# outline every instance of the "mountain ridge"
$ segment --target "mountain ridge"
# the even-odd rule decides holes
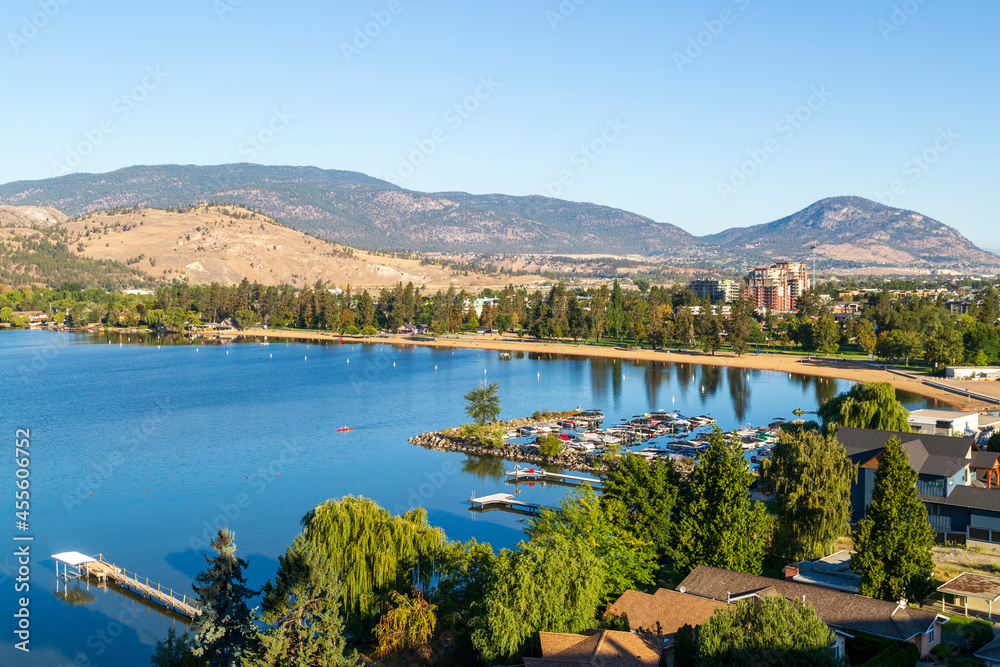
[[[594,253],[644,256],[684,265],[705,264],[731,268],[751,263],[812,257],[814,249],[830,268],[871,265],[925,268],[999,266],[999,257],[979,249],[953,228],[926,216],[852,196],[826,198],[779,220],[698,237],[671,223],[660,222],[622,209],[539,196],[477,195],[455,191],[428,193],[409,190],[359,172],[288,166],[275,167],[243,163],[211,166],[185,165],[138,165],[103,174],[76,174],[34,181],[18,181],[0,185],[0,204],[50,206],[73,216],[105,209],[173,206],[213,201],[244,206],[261,212],[300,231],[355,247],[433,252],[539,255]]]

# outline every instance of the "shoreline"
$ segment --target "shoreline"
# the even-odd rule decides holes
[[[642,361],[656,361],[765,370],[840,379],[859,382],[887,381],[898,389],[937,400],[944,407],[951,407],[966,411],[981,411],[984,407],[989,408],[982,400],[970,399],[943,389],[925,384],[922,378],[902,374],[898,371],[871,368],[866,362],[830,357],[809,357],[793,358],[786,355],[749,354],[739,358],[728,351],[710,355],[695,350],[683,351],[663,351],[648,349],[630,349],[569,343],[527,342],[523,340],[475,338],[437,338],[433,340],[415,340],[407,338],[367,338],[356,336],[342,336],[330,333],[256,329],[239,332],[244,336],[325,341],[361,342],[365,343],[504,351],[533,352]],[[964,390],[964,386],[955,388]]]

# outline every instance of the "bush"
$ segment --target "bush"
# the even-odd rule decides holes
[[[359,335],[360,331],[357,326],[353,325],[349,325],[342,331],[346,335]]]
[[[974,650],[977,649],[993,640],[993,628],[992,624],[982,620],[974,620],[963,627],[961,633],[966,639]]]
[[[545,456],[552,457],[557,456],[562,452],[563,446],[562,440],[556,436],[550,433],[549,433],[542,436],[539,440],[539,453]]]
[[[461,436],[477,443],[481,446],[492,448],[502,446],[503,442],[504,428],[496,426],[482,426],[474,424],[463,424],[460,431]]]
[[[373,336],[377,334],[377,330],[373,326],[369,325],[362,330],[363,335],[368,336]]]
[[[961,657],[950,661],[949,665],[952,667],[985,667],[985,662],[976,658],[966,657]]]

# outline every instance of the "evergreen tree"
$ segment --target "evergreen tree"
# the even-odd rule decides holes
[[[624,506],[626,519],[629,527],[653,543],[661,558],[666,555],[673,540],[673,524],[681,476],[672,463],[662,461],[648,462],[641,457],[629,454],[613,459],[605,478],[602,502],[618,501]]]
[[[928,522],[926,508],[917,489],[917,474],[910,465],[905,451],[897,437],[891,437],[887,443],[876,471],[871,504],[867,507],[865,518],[858,524],[854,539],[856,553],[851,558],[851,569],[861,576],[861,594],[895,602],[904,598],[919,602],[932,590],[931,581],[933,566],[931,551],[934,541],[934,533]]]
[[[263,588],[263,600],[261,618],[270,627],[261,634],[259,645],[250,664],[262,667],[276,666],[311,667],[353,665],[354,661],[344,657],[343,624],[340,615],[342,588],[325,553],[299,534],[283,556],[279,556],[279,567],[274,582],[268,581]]]
[[[702,302],[701,309],[695,323],[699,345],[703,352],[714,354],[722,345],[722,326],[714,307],[707,297]]]
[[[856,383],[849,391],[840,394],[821,406],[817,414],[822,418],[824,429],[832,433],[839,426],[910,432],[908,421],[909,413],[896,398],[894,386],[887,382]]]
[[[866,354],[873,354],[875,350],[877,342],[877,337],[874,328],[874,323],[870,320],[866,318],[862,318],[855,326],[857,344]]]
[[[721,608],[700,627],[697,634],[698,664],[702,667],[721,665],[732,667],[837,667],[844,663],[836,656],[832,646],[834,638],[831,630],[818,616],[811,604],[802,604],[776,595],[763,598],[752,598],[738,602],[735,609]]]
[[[775,543],[783,550],[779,555],[796,561],[823,557],[829,553],[834,540],[850,532],[850,490],[857,473],[856,467],[846,456],[844,449],[833,435],[823,435],[815,431],[805,430],[796,433],[783,433],[764,469],[763,482],[776,492],[778,527]]]
[[[343,613],[346,632],[359,637],[368,637],[378,622],[390,590],[407,590],[416,584],[426,590],[436,571],[445,540],[442,530],[429,526],[425,509],[417,508],[395,517],[369,498],[346,496],[338,500],[329,500],[309,512],[302,520],[306,537],[327,554],[333,571],[342,582],[344,594]]]
[[[204,556],[209,568],[196,576],[197,585],[193,586],[202,610],[191,626],[195,636],[193,653],[206,659],[210,667],[229,667],[240,664],[244,655],[252,646],[257,634],[253,612],[247,605],[247,601],[258,593],[247,587],[243,571],[249,563],[237,557],[233,531],[221,529],[211,544],[217,553],[214,557]]]
[[[607,321],[608,333],[614,338],[619,338],[623,335],[624,319],[624,296],[621,288],[616,278],[613,284],[607,314]]]
[[[700,564],[760,575],[772,525],[763,503],[749,501],[749,489],[755,477],[750,473],[740,445],[727,441],[720,429],[714,428],[708,447],[700,456],[688,482],[681,490],[676,534],[677,538],[673,552],[674,565],[679,572],[687,573]]]

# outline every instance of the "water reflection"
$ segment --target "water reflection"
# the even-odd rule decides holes
[[[748,379],[748,372],[744,369],[736,367],[731,367],[727,369],[727,380],[733,409],[737,422],[743,424],[750,406],[750,385]]]
[[[478,479],[486,481],[502,481],[504,478],[504,463],[502,459],[487,457],[482,457],[468,456],[462,463],[462,472],[476,476]]]

